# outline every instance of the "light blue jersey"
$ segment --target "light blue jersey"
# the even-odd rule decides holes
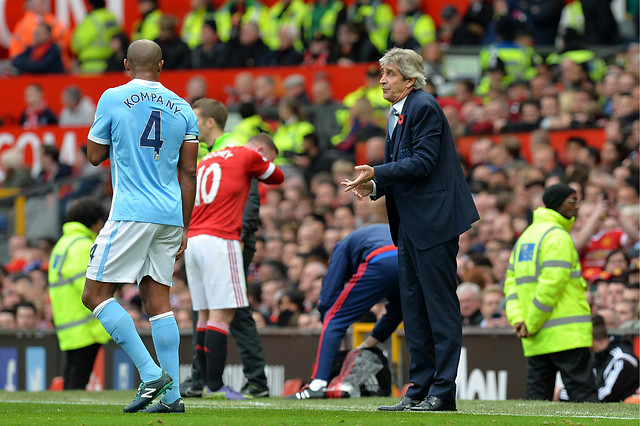
[[[89,132],[89,139],[97,144],[109,145],[113,188],[113,196],[109,220],[143,222],[179,226],[183,226],[181,195],[177,174],[177,166],[182,142],[198,143],[198,124],[196,116],[188,103],[166,88],[161,83],[138,79],[134,79],[127,84],[106,90],[98,102],[95,120]]]

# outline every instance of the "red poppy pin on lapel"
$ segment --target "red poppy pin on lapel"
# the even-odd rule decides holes
[[[399,114],[398,117],[398,123],[396,124],[401,125],[403,122],[404,118],[402,114]]]

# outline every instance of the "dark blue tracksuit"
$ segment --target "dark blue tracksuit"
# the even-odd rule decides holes
[[[398,280],[398,267],[397,248],[393,245],[388,224],[375,224],[363,227],[353,232],[337,243],[332,254],[327,274],[324,278],[317,308],[323,316],[323,328],[319,343],[312,379],[328,380],[339,347],[348,327],[356,321],[378,302],[387,297],[386,313],[375,325],[372,336],[381,342],[386,340],[395,330],[402,320]]]

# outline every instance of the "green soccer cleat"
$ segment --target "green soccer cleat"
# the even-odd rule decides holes
[[[248,397],[257,398],[269,397],[269,389],[256,386],[252,384],[246,384],[241,390],[241,394]]]
[[[142,382],[139,387],[136,395],[132,402],[124,408],[124,413],[133,413],[138,412],[150,404],[156,397],[165,393],[173,384],[173,380],[166,372],[162,371],[162,375],[157,379],[146,383]]]
[[[144,409],[139,412],[144,413],[185,413],[185,408],[184,403],[182,398],[178,398],[174,403],[167,404],[161,401],[158,402],[152,406],[148,408]]]
[[[216,391],[210,391],[206,385],[203,389],[202,398],[220,400],[243,400],[252,399],[252,396],[244,395],[234,390],[228,386],[224,386]]]

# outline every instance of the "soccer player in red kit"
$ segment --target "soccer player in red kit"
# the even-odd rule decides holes
[[[274,159],[278,151],[272,140],[267,134],[261,134],[250,139],[244,146],[230,147],[209,153],[200,161],[197,171],[196,198],[188,233],[188,247],[185,253],[185,263],[193,309],[198,311],[198,324],[206,324],[206,331],[196,331],[196,349],[206,386],[201,396],[216,399],[244,399],[243,395],[224,385],[222,378],[226,360],[229,325],[233,320],[235,309],[248,306],[240,242],[243,210],[247,200],[252,178],[256,178],[268,184],[281,184],[284,180],[284,174],[268,158]]]

